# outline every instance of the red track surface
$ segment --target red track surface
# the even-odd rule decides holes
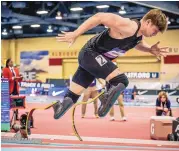
[[[115,115],[116,121],[109,121],[110,118],[108,114],[107,117],[98,119],[94,118],[93,112],[93,104],[88,104],[87,109],[86,118],[82,119],[81,118],[81,106],[78,106],[75,113],[75,120],[76,126],[78,131],[81,136],[96,137],[122,138],[135,139],[150,139],[150,117],[154,115],[155,115],[155,108],[141,107],[125,107],[125,111],[128,121],[126,122],[120,121],[120,114],[118,106],[115,106]],[[41,134],[62,135],[73,135],[72,127],[71,110],[66,113],[62,118],[58,120],[54,120],[53,117],[53,110],[52,108],[50,109],[45,111],[39,110],[41,111],[36,111],[34,112],[35,128],[32,129],[32,133],[35,134]],[[20,113],[24,113],[25,111],[29,110],[34,107],[42,107],[48,105],[46,104],[39,104],[33,103],[35,104],[27,104],[27,109],[25,110],[20,110]],[[174,116],[179,116],[179,112],[178,109],[173,109]]]

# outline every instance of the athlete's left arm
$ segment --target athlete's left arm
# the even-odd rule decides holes
[[[163,48],[158,47],[158,46],[160,42],[158,42],[155,44],[151,46],[147,44],[143,39],[136,47],[135,45],[135,49],[146,52],[148,52],[158,57],[160,56],[164,56],[165,58],[166,54],[167,53],[169,52],[165,50],[168,49],[168,47],[161,47]]]

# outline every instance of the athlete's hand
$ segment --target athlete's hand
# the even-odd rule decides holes
[[[75,32],[68,32],[60,31],[63,33],[57,35],[59,36],[56,37],[57,41],[70,43],[69,44],[69,47],[73,44],[78,36],[77,36]]]
[[[164,47],[160,48],[158,46],[160,42],[157,42],[157,43],[152,46],[151,45],[151,49],[150,53],[154,54],[153,55],[157,56],[158,59],[160,56],[166,57],[166,53],[168,53],[168,50],[167,52],[168,47]]]

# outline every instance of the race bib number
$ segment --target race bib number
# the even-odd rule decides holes
[[[102,66],[106,64],[107,62],[107,60],[101,55],[100,55],[95,58],[99,65]]]

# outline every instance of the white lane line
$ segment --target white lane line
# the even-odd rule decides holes
[[[179,146],[179,143],[177,142],[167,141],[151,140],[132,139],[120,138],[111,138],[95,137],[89,137],[81,136],[84,142],[85,141],[94,142],[98,142],[115,143],[126,143],[137,144],[154,145],[166,145]],[[78,140],[76,136],[57,135],[40,134],[33,134],[28,138],[35,138],[33,139],[37,138],[42,139],[61,140],[70,140],[70,141],[74,140]],[[12,137],[16,134],[15,133],[11,133],[1,132],[1,136]]]

